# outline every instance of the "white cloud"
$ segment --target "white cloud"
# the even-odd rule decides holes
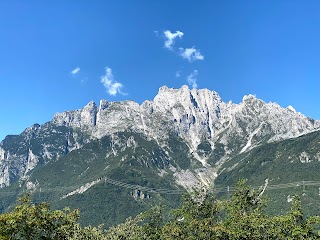
[[[182,71],[177,71],[175,75],[177,79],[178,78],[181,76],[180,72]]]
[[[164,33],[166,39],[164,45],[164,47],[174,52],[180,56],[184,59],[188,60],[189,62],[193,62],[199,60],[204,60],[204,55],[201,54],[200,50],[195,48],[194,46],[190,48],[185,48],[181,47],[177,48],[174,48],[175,40],[177,38],[182,38],[184,35],[184,33],[180,31],[172,32],[169,30],[164,31]],[[153,32],[158,36],[158,32],[156,31]],[[176,77],[179,77],[178,74],[176,74]]]
[[[106,67],[105,70],[106,70],[106,74],[102,76],[101,77],[101,82],[104,86],[106,89],[107,93],[113,96],[117,95],[119,92],[119,94],[123,94],[125,93],[121,92],[121,88],[123,88],[123,84],[119,82],[115,81],[114,77],[112,73],[112,69],[108,67]]]
[[[156,30],[153,31],[158,38],[159,34],[157,30]]]
[[[188,76],[187,77],[187,81],[190,86],[192,86],[192,88],[197,88],[197,78],[196,78],[198,74],[198,71],[196,70],[194,70],[193,73],[192,73]]]
[[[184,59],[188,59],[189,63],[190,62],[197,60],[203,60],[204,58],[204,57],[200,52],[200,50],[196,49],[193,47],[192,48],[188,48],[184,49],[183,48],[179,48],[180,52],[180,57],[181,55]]]
[[[77,74],[80,70],[80,69],[81,68],[77,67],[71,71],[72,76],[73,75]]]
[[[164,31],[164,34],[166,38],[165,45],[165,47],[171,50],[172,50],[172,46],[173,46],[175,42],[174,43],[175,38],[179,37],[179,39],[180,37],[181,39],[184,34],[184,33],[180,31],[175,31],[177,32],[173,33],[169,30],[165,30],[167,31]]]

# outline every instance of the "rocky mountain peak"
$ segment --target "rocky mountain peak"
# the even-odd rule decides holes
[[[168,88],[166,85],[160,88],[158,93],[154,99],[154,105],[160,108],[168,110],[177,105],[181,105],[186,108],[194,108],[192,107],[198,108],[201,101],[203,105],[210,105],[209,101],[217,102],[221,102],[221,98],[216,92],[205,89],[199,89],[201,90],[193,89],[191,91],[187,85],[183,85],[180,89]]]
[[[228,103],[223,102],[218,93],[207,89],[190,89],[186,84],[177,89],[164,86],[160,87],[158,92],[153,101],[145,101],[140,105],[132,101],[114,102],[109,102],[105,100],[100,101],[98,108],[93,101],[89,102],[83,109],[56,114],[52,122],[58,125],[71,126],[90,130],[92,136],[100,138],[108,134],[129,129],[145,134],[149,137],[159,139],[166,139],[168,132],[174,132],[187,141],[190,145],[191,149],[195,150],[200,142],[204,139],[217,139],[220,132],[228,133],[234,137],[241,138],[242,134],[250,135],[252,131],[256,134],[254,138],[270,135],[272,140],[291,138],[312,131],[319,127],[319,123],[311,121],[303,115],[294,111],[292,107],[283,108],[276,103],[266,103],[252,94],[245,95],[242,102],[238,104]],[[219,136],[222,140],[227,136]]]
[[[100,100],[99,108],[99,112],[106,109],[107,107],[108,109],[109,103],[107,100],[101,99],[103,100]]]
[[[89,112],[93,111],[97,111],[97,106],[95,102],[94,101],[90,101],[88,104],[83,107],[83,110],[87,111],[91,111]]]
[[[292,112],[296,113],[295,107],[294,109],[290,104],[286,109],[287,109]]]
[[[261,100],[259,99],[254,95],[252,94],[246,94],[248,95],[244,95],[242,100],[243,102],[250,101]]]
[[[71,127],[85,128],[92,127],[96,125],[96,117],[98,110],[96,105],[95,102],[91,101],[83,108],[78,110],[71,111],[67,111],[60,113],[56,113],[53,118],[51,122],[57,125]]]
[[[242,100],[242,104],[245,105],[246,105],[255,109],[259,109],[263,107],[266,103],[262,100],[256,97],[255,95],[249,94],[250,95],[245,95]]]
[[[12,137],[8,141],[0,143],[0,186],[9,185],[9,174],[12,180],[24,175],[32,170],[41,159],[46,162],[59,157],[81,147],[94,139],[101,139],[106,136],[126,131],[141,134],[148,139],[153,139],[161,146],[167,146],[171,136],[176,136],[188,146],[190,154],[202,163],[202,166],[207,167],[208,153],[219,148],[219,158],[225,161],[233,154],[249,150],[264,143],[296,137],[316,130],[320,128],[320,122],[312,120],[297,112],[291,107],[283,108],[276,103],[266,103],[252,95],[245,95],[241,103],[223,102],[218,93],[207,89],[190,89],[185,85],[178,89],[170,88],[166,86],[161,87],[152,101],[147,100],[140,105],[134,101],[111,102],[102,99],[98,106],[92,101],[81,109],[54,114],[53,120],[43,125],[34,125],[21,135]]]

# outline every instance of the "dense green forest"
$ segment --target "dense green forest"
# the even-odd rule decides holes
[[[236,191],[230,198],[222,200],[218,199],[213,195],[202,191],[183,196],[180,207],[169,212],[164,206],[156,206],[134,217],[129,217],[124,223],[105,229],[101,226],[95,227],[89,226],[83,227],[78,223],[80,216],[79,211],[66,208],[62,210],[51,210],[49,203],[32,203],[30,196],[26,195],[19,199],[18,204],[13,211],[0,214],[0,239],[103,239],[204,239],[320,239],[320,233],[319,229],[320,216],[313,216],[305,217],[298,197],[293,198],[290,211],[281,215],[269,215],[265,212],[268,200],[263,194],[263,190],[255,190],[251,188],[242,180],[238,182]]]

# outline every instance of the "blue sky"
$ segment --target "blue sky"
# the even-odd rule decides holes
[[[185,84],[191,87],[207,88],[218,92],[224,101],[240,102],[243,95],[251,93],[267,102],[277,102],[284,107],[291,105],[298,111],[315,119],[320,119],[319,105],[320,101],[320,25],[320,1],[271,0],[267,1],[171,1],[167,0],[155,1],[146,0],[126,1],[21,1],[0,1],[0,114],[0,141],[8,134],[18,134],[36,122],[41,124],[50,120],[56,112],[81,108],[93,99],[97,104],[101,98],[110,101],[133,100],[140,103],[146,99],[153,99],[161,85],[178,88]]]

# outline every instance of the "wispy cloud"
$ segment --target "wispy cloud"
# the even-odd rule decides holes
[[[192,62],[198,60],[203,60],[204,58],[204,57],[200,52],[200,50],[196,49],[193,47],[192,48],[188,48],[182,49],[184,48],[179,48],[180,52],[180,54],[184,59],[188,59],[189,62]]]
[[[118,94],[125,94],[120,90],[123,88],[123,84],[119,82],[115,81],[114,77],[112,73],[112,69],[108,67],[106,67],[105,70],[106,70],[106,74],[102,76],[101,77],[101,82],[104,86],[106,90],[110,95],[114,96]]]
[[[174,45],[175,41],[175,40],[177,37],[182,38],[184,34],[183,32],[179,31],[177,31],[174,33],[169,30],[165,30],[167,31],[164,31],[164,34],[166,38],[165,43],[165,47],[171,50],[172,50],[172,46]]]
[[[197,78],[196,78],[198,75],[198,71],[196,70],[194,70],[191,74],[187,76],[187,81],[190,86],[192,86],[192,88],[197,88]]]
[[[175,75],[177,79],[178,78],[181,76],[181,71],[177,71]]]
[[[71,74],[74,75],[76,74],[80,71],[80,67],[77,67],[71,71]]]
[[[190,62],[192,62],[198,60],[204,60],[204,55],[201,54],[199,49],[196,49],[194,46],[190,48],[184,48],[180,47],[178,48],[174,48],[175,40],[177,38],[182,38],[184,35],[184,33],[180,31],[172,32],[169,30],[167,30],[163,32],[166,40],[165,40],[164,44],[165,48],[177,53],[179,55],[184,59],[186,59]],[[158,36],[158,32],[156,31],[154,31],[157,36]]]

